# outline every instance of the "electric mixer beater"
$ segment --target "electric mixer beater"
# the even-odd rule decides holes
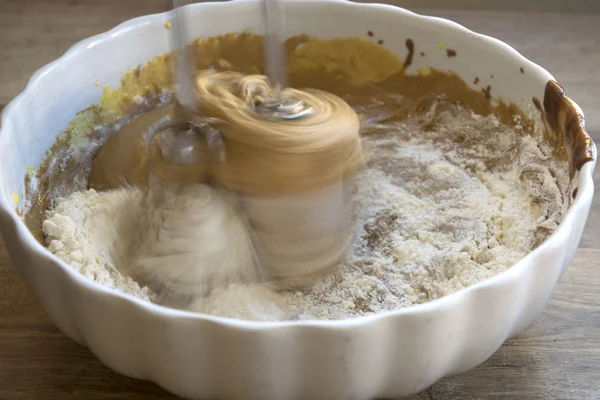
[[[146,211],[129,263],[132,267],[131,274],[160,293],[167,293],[165,302],[173,304],[173,297],[179,297],[179,302],[189,302],[206,295],[214,288],[236,282],[271,281],[279,288],[304,285],[335,267],[343,257],[351,239],[351,177],[363,164],[357,115],[344,101],[330,94],[313,90],[300,91],[286,87],[285,51],[282,36],[283,11],[278,0],[263,0],[266,29],[264,47],[267,76],[247,76],[234,72],[195,71],[193,50],[187,41],[186,10],[174,1],[172,26],[175,49],[175,118],[148,137],[148,186],[144,203]]]

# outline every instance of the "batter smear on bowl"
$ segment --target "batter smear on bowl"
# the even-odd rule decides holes
[[[291,80],[294,87],[312,87],[336,94],[350,104],[361,118],[361,135],[367,166],[356,178],[354,200],[354,237],[350,254],[335,271],[302,290],[278,291],[268,284],[231,284],[181,308],[193,311],[236,318],[255,320],[339,319],[386,311],[430,301],[484,280],[512,266],[546,239],[555,230],[571,200],[569,169],[557,148],[539,138],[544,135],[514,105],[492,104],[481,91],[472,90],[456,76],[432,70],[427,76],[404,74],[403,64],[381,46],[354,38],[319,42],[302,37],[289,39]],[[44,239],[51,251],[90,278],[150,301],[157,301],[153,292],[122,273],[127,268],[111,255],[118,240],[124,240],[140,214],[141,188],[127,187],[105,191],[58,184],[46,189],[46,197],[51,199],[43,224]],[[260,59],[252,66],[236,59],[235,47],[247,49],[258,39],[251,35],[234,35],[197,41],[204,65],[251,74],[261,71]],[[67,162],[54,164],[53,182],[86,181],[91,167],[93,154],[106,140],[107,134],[93,132],[85,151],[78,152],[81,163],[76,169]],[[40,212],[32,208],[27,218],[33,231]],[[99,234],[108,226],[121,233],[115,236]],[[54,154],[79,151],[68,144]],[[164,115],[161,107],[143,116]],[[123,122],[107,119],[104,125]],[[42,196],[45,176],[40,177]]]

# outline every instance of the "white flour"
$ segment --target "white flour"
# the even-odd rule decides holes
[[[110,238],[106,233],[106,227],[111,227],[112,232],[118,230],[116,226],[119,221],[132,226],[136,220],[132,218],[137,214],[129,212],[142,202],[141,192],[136,192],[123,190],[101,193],[92,191],[76,192],[66,197],[57,199],[54,210],[48,212],[48,219],[44,221],[42,227],[47,239],[50,251],[88,278],[111,288],[120,290],[145,300],[151,301],[156,296],[146,288],[142,288],[130,278],[122,275],[116,268],[110,252],[119,237]]]
[[[443,107],[434,107],[427,115],[391,125],[366,127],[364,142],[371,165],[358,179],[356,201],[355,241],[351,253],[335,274],[319,280],[308,290],[293,292],[276,292],[262,285],[230,285],[193,304],[191,310],[216,315],[255,320],[340,319],[404,307],[440,297],[486,279],[508,268],[534,248],[556,227],[568,205],[568,186],[559,182],[568,182],[567,173],[553,164],[549,149],[540,147],[535,139],[499,123],[495,117],[481,117],[442,102]],[[112,224],[116,217],[125,219],[124,225],[134,224],[135,213],[126,212],[141,202],[141,191],[131,189],[112,192],[97,193],[92,190],[76,193],[56,201],[56,208],[48,212],[43,227],[51,251],[91,279],[150,301],[154,299],[152,293],[118,272],[109,254],[114,239],[97,235],[96,224]]]

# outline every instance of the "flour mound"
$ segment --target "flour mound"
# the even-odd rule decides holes
[[[112,256],[121,241],[127,237],[121,234],[133,227],[139,214],[142,196],[142,192],[123,189],[109,192],[98,193],[93,190],[76,192],[68,196],[56,199],[54,209],[47,211],[47,219],[43,222],[42,229],[47,238],[48,247],[51,252],[88,278],[108,287],[127,293],[144,300],[151,301],[155,299],[155,293],[121,273],[116,267]]]

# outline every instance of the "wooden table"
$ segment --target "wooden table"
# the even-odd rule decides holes
[[[596,197],[577,256],[557,287],[549,304],[536,322],[519,336],[506,342],[499,351],[484,364],[465,374],[445,379],[411,399],[443,400],[460,399],[600,399],[600,227],[600,198],[597,188]],[[154,384],[126,378],[110,371],[94,358],[89,351],[63,336],[52,324],[27,286],[17,276],[0,239],[0,400],[175,399]],[[19,92],[35,69],[58,57],[74,42],[107,29],[133,16],[162,11],[165,0],[0,0],[0,108]],[[423,12],[450,18],[474,30],[492,35],[513,45],[527,57],[549,69],[588,114],[588,128],[596,140],[600,140],[600,53],[596,44],[600,38],[600,15],[568,15],[497,12],[429,11]]]

